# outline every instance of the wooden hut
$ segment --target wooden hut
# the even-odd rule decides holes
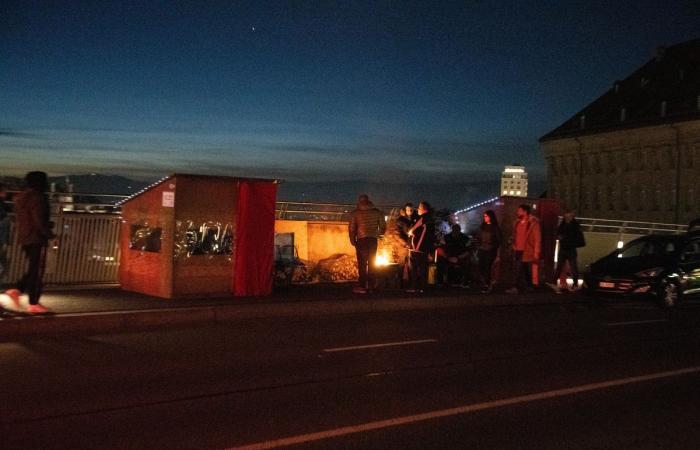
[[[269,180],[184,174],[175,174],[161,180],[122,202],[122,220],[120,240],[121,259],[119,277],[122,289],[165,298],[232,295],[241,296],[267,295],[271,292],[274,251],[274,229],[277,180]]]

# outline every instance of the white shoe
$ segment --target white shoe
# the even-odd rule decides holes
[[[27,312],[33,314],[39,314],[48,313],[52,311],[40,304],[32,305],[30,304],[27,308]]]
[[[21,292],[17,289],[8,289],[5,293],[12,301],[16,309],[20,309],[20,298]]]

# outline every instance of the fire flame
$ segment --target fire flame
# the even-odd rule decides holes
[[[378,266],[385,266],[391,264],[391,262],[388,255],[388,251],[386,250],[381,250],[383,251],[377,253],[375,261],[375,265]]]

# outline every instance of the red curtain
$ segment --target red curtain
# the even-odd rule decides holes
[[[238,215],[236,230],[236,244],[233,284],[233,291],[235,296],[258,296],[269,295],[272,291],[272,275],[274,259],[274,233],[277,184],[273,182],[251,181],[244,180],[239,182]]]

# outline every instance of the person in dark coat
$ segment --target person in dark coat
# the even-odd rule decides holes
[[[555,292],[560,293],[562,288],[566,288],[566,285],[562,286],[559,285],[561,275],[567,262],[573,279],[573,290],[578,289],[578,281],[579,275],[577,263],[577,248],[585,246],[585,239],[580,224],[576,221],[574,212],[570,209],[566,209],[563,214],[563,218],[557,230],[557,237],[559,241],[559,247],[557,255],[557,264],[555,270],[553,283],[548,284]]]
[[[401,210],[398,218],[396,224],[398,229],[398,233],[400,237],[405,243],[409,248],[411,239],[408,235],[409,230],[413,227],[417,219],[415,215],[414,207],[412,203],[406,203]]]
[[[4,184],[0,183],[0,281],[2,281],[4,276],[7,272],[9,263],[7,259],[7,253],[10,242],[10,226],[9,207],[6,202],[7,194]]]
[[[435,236],[435,225],[431,208],[428,202],[422,201],[418,207],[418,219],[414,225],[408,233],[411,238],[411,245],[409,261],[410,267],[410,287],[406,292],[415,293],[422,293],[427,283],[429,257],[434,250]]]
[[[396,262],[402,265],[402,269],[401,282],[403,286],[406,281],[410,279],[409,270],[409,252],[411,245],[411,238],[408,233],[415,223],[416,219],[415,211],[412,203],[406,203],[400,211],[399,216],[396,220],[395,227],[395,232],[397,244],[395,250]]]
[[[467,287],[469,282],[471,258],[472,254],[470,237],[462,233],[460,224],[454,224],[450,226],[452,231],[444,236],[445,245],[437,248],[436,254],[437,256],[437,284],[444,283],[455,286]]]
[[[483,287],[482,293],[488,293],[492,291],[495,280],[493,276],[494,269],[502,239],[501,231],[494,210],[487,210],[483,216],[483,221],[480,227],[478,240],[479,242],[477,253],[478,257],[479,270]]]
[[[359,196],[357,207],[350,215],[349,230],[349,236],[351,243],[356,249],[359,277],[359,285],[353,289],[353,293],[364,294],[374,287],[374,276],[373,267],[375,262],[379,236],[384,233],[386,225],[384,216],[382,212],[374,206],[367,195],[364,194]]]
[[[51,223],[49,219],[49,202],[45,193],[48,186],[46,173],[36,171],[27,173],[25,180],[26,189],[16,197],[14,205],[18,231],[18,241],[28,261],[27,270],[15,289],[9,289],[6,293],[19,308],[20,293],[27,293],[29,297],[29,305],[26,311],[33,314],[50,312],[47,308],[40,304],[40,299],[43,289],[43,275],[49,241],[55,237],[51,229]]]

